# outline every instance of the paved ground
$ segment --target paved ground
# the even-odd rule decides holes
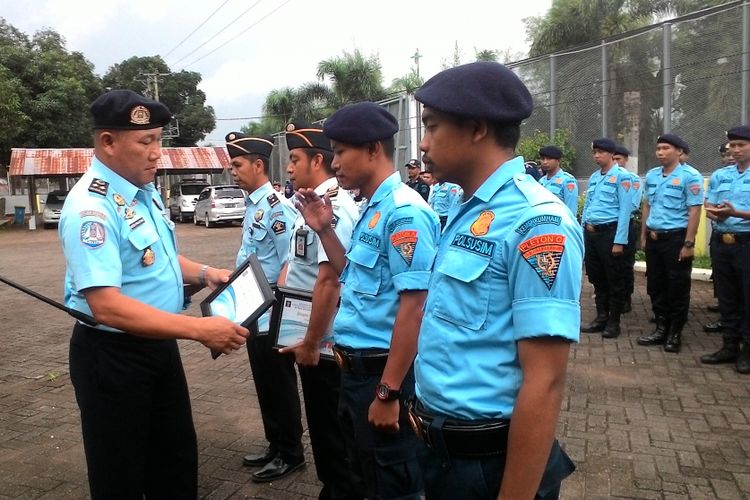
[[[690,318],[682,354],[668,355],[659,349],[636,346],[635,338],[650,329],[643,278],[638,276],[633,312],[625,317],[623,334],[619,339],[603,341],[599,335],[584,335],[571,354],[567,391],[559,424],[559,438],[579,468],[564,486],[562,498],[695,498],[750,499],[750,377],[740,377],[730,366],[708,367],[699,364],[698,355],[717,349],[719,337],[702,333],[700,324],[717,319],[704,308],[712,301],[709,283],[695,282]],[[67,357],[71,318],[0,283],[0,498],[86,498],[87,488],[78,414],[68,373]],[[250,480],[250,471],[240,465],[243,453],[261,450],[263,444],[259,413],[246,357],[239,353],[213,362],[205,349],[196,343],[182,342],[181,347],[192,398],[200,452],[200,495],[207,498],[312,498],[318,489],[308,443],[308,469],[270,485],[254,485]],[[61,301],[64,263],[55,231],[4,229],[0,231],[0,273]],[[232,266],[239,241],[239,227],[208,229],[181,224],[178,230],[182,253],[217,266]],[[584,287],[584,321],[593,317],[591,287]]]

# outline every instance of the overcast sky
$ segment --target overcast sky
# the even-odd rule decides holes
[[[414,63],[412,57],[418,48],[421,55],[419,72],[427,78],[439,71],[444,60],[451,59],[457,41],[465,62],[473,61],[475,49],[492,49],[525,55],[528,50],[523,18],[545,14],[552,0],[497,1],[465,0],[454,2],[394,0],[367,1],[347,0],[120,0],[0,0],[0,16],[29,35],[45,27],[52,28],[65,38],[69,50],[82,52],[94,65],[97,73],[102,76],[110,66],[132,56],[162,55],[174,72],[183,69],[200,72],[204,78],[201,87],[216,112],[218,129],[208,134],[207,141],[221,144],[226,133],[238,129],[249,120],[226,120],[259,116],[265,96],[272,89],[287,86],[295,87],[314,78],[318,61],[358,48],[366,55],[379,55],[387,86],[394,78],[407,74]],[[179,48],[179,43],[205,21]]]

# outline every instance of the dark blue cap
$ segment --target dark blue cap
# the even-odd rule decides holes
[[[464,117],[484,119],[494,122],[508,124],[518,124],[531,115],[533,108],[532,97],[525,85],[514,72],[501,64],[494,62],[474,62],[445,70],[437,74],[422,85],[415,95],[416,100],[431,108],[439,111]]]
[[[410,159],[405,165],[406,167],[411,168],[420,168],[421,170],[421,163],[419,160],[415,159]]]
[[[750,141],[750,126],[745,125],[741,125],[733,128],[727,131],[727,138],[730,140],[737,140]]]
[[[170,110],[162,103],[142,96],[130,90],[111,90],[100,96],[91,104],[90,109],[93,119],[95,129],[138,130],[146,130],[162,127],[168,123],[172,117]]]
[[[617,144],[614,153],[615,154],[629,157],[631,153],[630,153],[629,149],[624,146],[625,145],[621,145]]]
[[[238,132],[231,132],[226,137],[226,146],[230,158],[247,155],[254,154],[260,155],[269,158],[275,144],[273,138],[269,136],[252,136]]]
[[[617,146],[615,142],[608,138],[597,138],[592,143],[592,150],[597,149],[608,152],[614,154]]]
[[[331,151],[330,140],[324,136],[322,128],[313,126],[306,122],[300,121],[289,122],[285,130],[285,135],[288,149],[291,150],[299,148],[319,149]]]
[[[539,151],[539,156],[544,157],[556,159],[561,159],[563,154],[561,150],[557,147],[553,145],[549,145],[542,147]]]
[[[690,149],[686,141],[680,137],[675,134],[669,133],[658,136],[656,144],[663,143],[669,144],[679,149],[682,149],[685,154],[689,154]]]
[[[355,145],[360,145],[391,138],[398,132],[399,128],[396,118],[383,107],[372,102],[361,102],[344,106],[331,115],[324,123],[323,128],[324,135],[334,141]]]

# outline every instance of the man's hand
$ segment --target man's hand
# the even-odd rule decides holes
[[[294,203],[304,218],[307,225],[318,234],[326,228],[330,229],[333,218],[333,211],[329,197],[326,195],[322,198],[311,189],[305,188],[297,191],[294,197]]]
[[[197,318],[200,323],[200,335],[197,340],[207,347],[225,354],[229,354],[234,350],[238,349],[244,345],[249,332],[246,328],[242,327],[223,317],[216,316],[212,317]]]
[[[685,261],[692,260],[694,257],[694,248],[688,248],[684,246],[683,246],[680,251],[678,261]]]
[[[621,244],[614,244],[612,248],[611,253],[613,256],[622,256],[624,252],[624,246]]]
[[[308,342],[303,340],[295,344],[279,349],[280,354],[294,353],[296,363],[301,366],[313,367],[318,365],[320,357],[320,352],[319,345],[313,342]]]
[[[728,201],[724,201],[724,203],[715,206],[705,207],[706,212],[715,216],[718,221],[722,222],[729,217],[736,215],[736,210],[732,203]]]
[[[369,423],[379,431],[386,432],[395,433],[399,431],[399,424],[400,404],[399,400],[389,401],[382,401],[375,398],[369,407],[368,416]]]
[[[210,267],[206,270],[205,280],[206,278],[206,286],[212,290],[225,283],[229,280],[229,276],[231,275],[231,271],[224,269],[218,269]]]

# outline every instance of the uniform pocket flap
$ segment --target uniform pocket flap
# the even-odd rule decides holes
[[[485,272],[490,262],[490,258],[467,251],[449,250],[436,268],[437,271],[443,274],[466,283],[470,283],[478,278]],[[485,242],[484,240],[476,239],[479,243],[490,244],[494,246],[494,242]]]
[[[151,246],[159,240],[159,236],[152,228],[143,226],[145,227],[133,229],[128,235],[128,239],[135,248],[139,250],[143,250]]]
[[[355,244],[347,255],[347,258],[353,262],[364,267],[371,269],[375,267],[379,254],[379,250],[360,244]]]

